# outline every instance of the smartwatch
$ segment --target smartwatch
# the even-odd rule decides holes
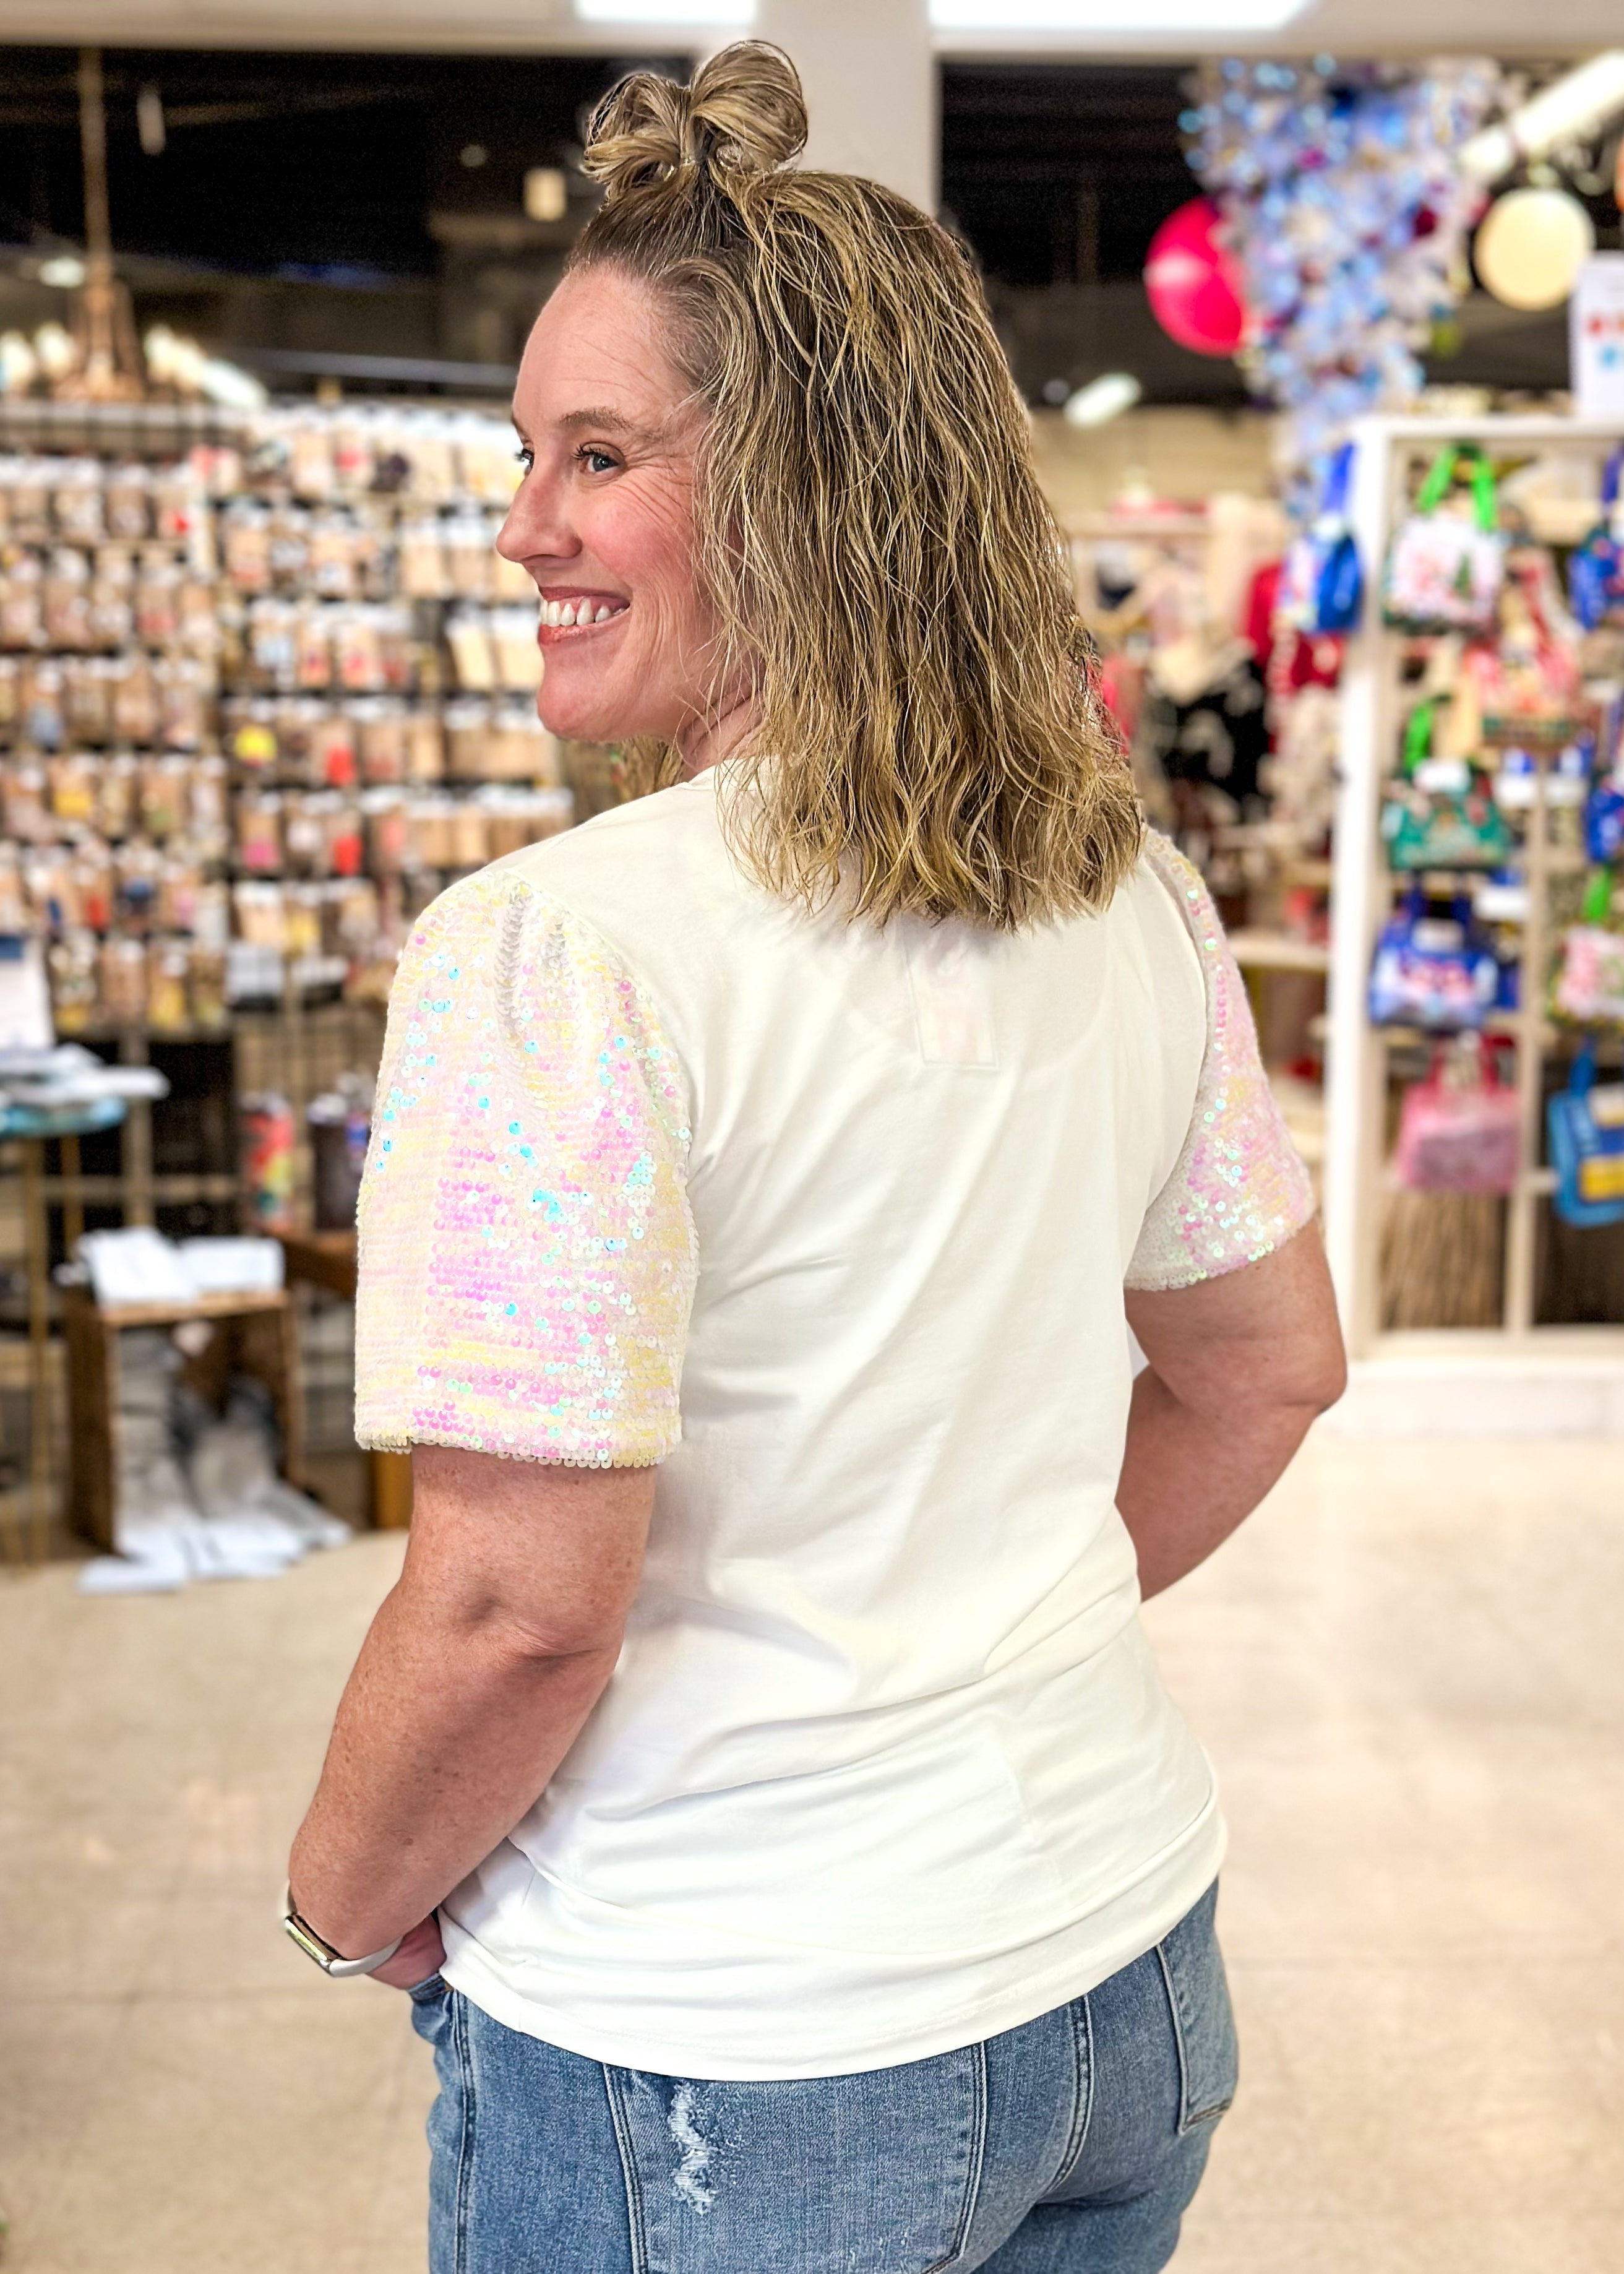
[[[290,1886],[284,1887],[282,1915],[285,1932],[331,1978],[347,1978],[373,1974],[395,1954],[405,1937],[398,1937],[379,1951],[359,1958],[345,1958],[316,1933],[297,1911],[292,1900]]]

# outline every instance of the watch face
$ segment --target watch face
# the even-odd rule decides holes
[[[329,1970],[337,1954],[313,1934],[296,1914],[289,1914],[283,1921],[285,1931],[301,1949],[325,1971]]]

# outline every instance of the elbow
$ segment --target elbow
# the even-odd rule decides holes
[[[1337,1404],[1348,1387],[1348,1367],[1344,1345],[1339,1330],[1333,1327],[1329,1332],[1317,1337],[1312,1347],[1297,1353],[1288,1380],[1280,1385],[1281,1401],[1303,1412],[1305,1427]]]
[[[500,1589],[459,1586],[411,1588],[402,1580],[408,1614],[416,1623],[437,1625],[457,1654],[472,1653],[512,1672],[574,1664],[613,1667],[622,1643],[627,1607],[623,1603],[561,1602],[542,1606],[512,1601]]]

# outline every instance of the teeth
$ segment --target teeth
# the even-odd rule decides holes
[[[552,600],[545,601],[541,605],[540,620],[545,626],[555,629],[568,629],[608,621],[619,611],[606,604],[594,604],[587,598],[576,602]]]

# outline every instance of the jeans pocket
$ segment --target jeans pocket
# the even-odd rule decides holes
[[[437,1973],[423,1983],[413,1986],[409,1992],[413,2029],[425,2042],[437,2046],[444,2035],[451,1992],[442,1977]]]
[[[684,2269],[684,2274],[804,2274],[808,2268],[839,2268],[843,2274],[938,2274],[961,2262],[980,2189],[987,2122],[986,2049],[977,2044],[936,2058],[868,2073],[770,2082],[702,2082],[611,2068],[605,2071],[634,2224],[633,2264],[641,2269]]]
[[[1221,2116],[1233,2102],[1238,2078],[1238,2046],[1223,1962],[1215,1931],[1216,1884],[1157,1946],[1178,2050],[1181,2083],[1179,2131],[1183,2135]]]

